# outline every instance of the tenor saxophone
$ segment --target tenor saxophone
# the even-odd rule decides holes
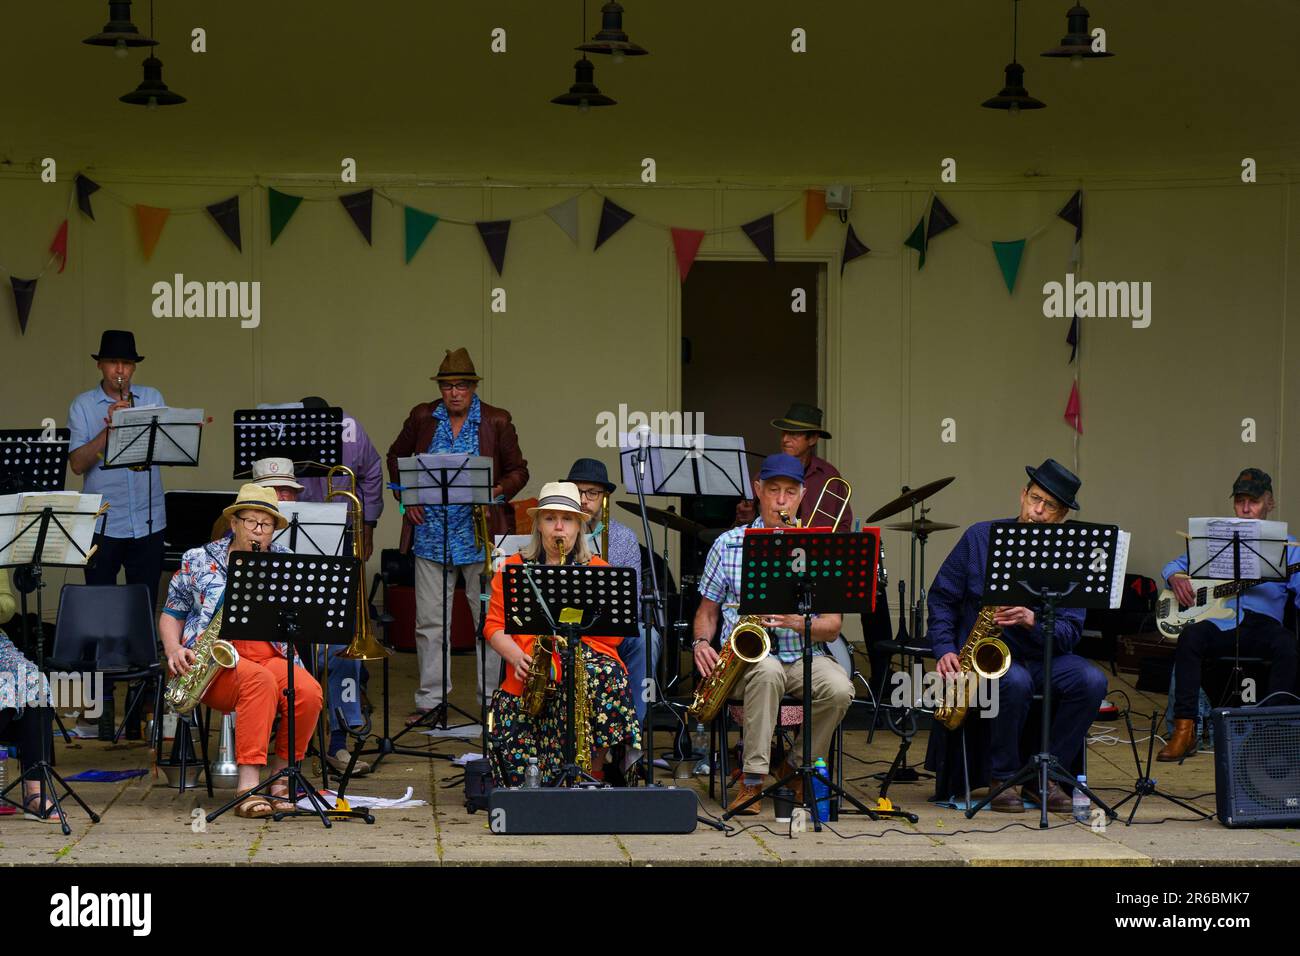
[[[1008,646],[1000,639],[1001,629],[994,621],[995,607],[985,605],[980,611],[959,656],[960,673],[955,681],[946,681],[944,703],[936,709],[933,718],[949,730],[956,730],[963,722],[971,703],[977,678],[996,679],[1005,674],[1011,665],[1011,656]]]

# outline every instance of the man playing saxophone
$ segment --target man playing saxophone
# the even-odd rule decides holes
[[[798,459],[786,454],[773,454],[764,460],[754,487],[760,515],[746,526],[729,530],[717,538],[709,552],[699,586],[701,602],[694,621],[693,655],[699,681],[707,679],[719,657],[712,645],[721,618],[723,641],[727,640],[737,624],[741,582],[743,537],[745,528],[779,527],[786,523],[782,517],[796,515],[804,494],[803,468]],[[744,668],[732,693],[744,700],[743,775],[739,791],[727,809],[736,808],[759,794],[770,767],[769,745],[777,722],[782,694],[803,694],[802,635],[804,620],[799,614],[763,615],[759,621],[768,631],[772,647],[769,655]],[[842,621],[840,613],[813,616],[812,635],[814,646],[811,711],[812,727],[800,730],[811,733],[813,758],[827,756],[832,735],[847,711],[853,696],[853,686],[843,668],[825,653],[823,645],[838,638]],[[790,785],[797,803],[803,800],[802,782],[798,777]],[[793,767],[771,768],[778,779],[795,772]],[[743,813],[759,814],[761,801],[755,801]],[[802,755],[802,747],[796,743],[791,755]]]
[[[274,531],[288,525],[278,508],[275,491],[250,483],[241,487],[235,502],[222,512],[230,524],[231,536],[186,552],[170,583],[159,627],[170,675],[184,675],[196,661],[194,648],[221,608],[226,582],[228,558],[231,552],[260,550],[288,553],[282,546],[270,544]],[[218,711],[236,713],[235,743],[239,790],[251,789],[259,782],[260,767],[275,773],[288,762],[287,719],[288,646],[281,642],[231,641],[240,656],[235,667],[221,670],[202,696],[202,703]],[[305,669],[295,663],[295,750],[300,760],[315,729],[322,704],[321,686]],[[236,808],[237,816],[266,817],[278,810],[293,810],[285,785],[273,793],[272,801],[252,795]],[[274,759],[268,764],[268,745],[273,721],[277,714],[282,718]]]
[[[491,701],[489,755],[496,786],[522,786],[530,758],[537,758],[542,785],[547,785],[562,772],[567,709],[558,647],[547,660],[533,659],[538,636],[506,633],[503,588],[505,567],[522,564],[568,564],[608,566],[603,559],[591,555],[583,531],[584,515],[577,486],[569,482],[553,482],[542,486],[537,507],[528,509],[534,521],[531,543],[519,554],[511,555],[494,578],[484,633],[492,647],[506,663],[506,676]],[[594,773],[602,773],[605,750],[618,743],[640,748],[640,733],[625,668],[617,653],[620,637],[584,636],[584,678],[589,722],[586,735]],[[551,692],[542,698],[538,714],[529,713],[524,697],[536,669],[551,672]]]
[[[996,788],[1016,773],[1022,762],[1018,745],[1034,694],[1043,689],[1043,631],[1035,610],[1027,607],[998,607],[992,618],[1011,654],[1011,666],[997,682],[997,713],[990,717],[991,787]],[[970,525],[939,569],[928,597],[929,636],[941,675],[960,679],[959,651],[974,627],[980,609],[991,520]],[[1064,608],[1056,612],[1052,674],[1052,698],[1058,704],[1051,728],[1051,751],[1067,769],[1073,764],[1107,690],[1107,678],[1097,667],[1073,651],[1081,636],[1084,609]],[[1082,482],[1071,472],[1050,457],[1039,468],[1025,467],[1029,481],[1020,493],[1019,523],[1060,523],[1080,504],[1074,498]],[[990,804],[995,811],[1024,812],[1023,799],[1038,803],[1036,785],[1028,785],[1018,793],[1007,789]],[[1071,813],[1071,798],[1053,781],[1047,797],[1050,812]]]

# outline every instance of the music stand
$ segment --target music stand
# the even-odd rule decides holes
[[[43,620],[43,566],[83,567],[96,550],[90,543],[94,533],[94,523],[107,509],[97,494],[58,493],[55,497],[67,505],[58,509],[46,496],[32,496],[46,499],[38,512],[21,508],[23,495],[8,496],[0,507],[0,523],[5,529],[0,535],[0,569],[14,568],[14,585],[20,593],[22,634],[25,647],[30,645],[28,606],[28,594],[35,591],[37,621]],[[52,734],[42,733],[40,757],[34,766],[0,792],[0,802],[26,811],[26,800],[21,788],[29,773],[39,773],[39,807],[43,810],[48,791],[65,837],[72,832],[61,802],[70,795],[95,824],[101,819],[54,769],[51,760]],[[36,641],[38,671],[45,679],[44,639],[43,630],[38,623]],[[5,795],[19,787],[20,804]],[[54,702],[48,699],[44,702],[53,709]],[[53,552],[47,559],[47,548]]]
[[[562,649],[562,677],[565,700],[564,767],[552,786],[559,788],[577,784],[581,780],[598,782],[578,766],[576,749],[575,694],[577,679],[586,680],[586,674],[576,675],[575,652],[583,633],[623,637],[637,634],[637,605],[634,569],[621,567],[581,565],[546,565],[512,564],[503,569],[504,630],[508,634],[555,634],[564,638]]]
[[[70,428],[57,429],[12,429],[0,430],[0,494],[15,493],[22,491],[60,491],[64,488],[70,441]]]
[[[148,470],[148,506],[147,521],[148,535],[153,535],[153,511],[152,494],[155,466],[197,467],[202,434],[202,411],[197,409],[175,409],[163,406],[119,409],[113,416],[117,423],[111,425],[101,468],[105,470],[127,467],[137,470]]]
[[[234,445],[234,479],[251,478],[253,462],[266,457],[286,457],[295,463],[294,473],[300,477],[324,477],[332,467],[342,463],[343,425],[343,409],[339,407],[313,409],[295,408],[238,409],[233,414]]]
[[[349,644],[355,632],[354,600],[359,584],[360,567],[357,557],[314,556],[276,552],[233,552],[228,559],[226,585],[221,604],[223,610],[222,639],[286,643],[289,662],[285,695],[288,702],[286,719],[277,732],[286,735],[289,763],[266,780],[241,793],[205,818],[210,822],[254,794],[277,800],[270,791],[277,780],[285,779],[293,811],[276,811],[271,818],[278,822],[286,817],[318,816],[326,828],[332,827],[331,818],[359,818],[373,824],[373,817],[368,810],[331,809],[304,777],[296,751],[295,720],[295,658],[302,642],[313,652],[315,644]],[[305,811],[297,806],[300,788],[312,808]]]
[[[439,563],[442,569],[442,634],[443,638],[442,697],[439,705],[404,728],[393,738],[394,742],[417,728],[452,730],[482,723],[486,693],[480,695],[480,717],[475,717],[447,700],[450,669],[451,636],[449,625],[451,599],[447,592],[448,577],[450,508],[456,506],[490,505],[495,503],[491,495],[492,479],[492,461],[491,457],[449,453],[445,454],[425,454],[398,459],[400,504],[404,507],[419,506],[425,508],[427,522],[430,508],[443,508],[442,530]],[[449,725],[448,721],[451,709],[467,719],[465,724]],[[455,759],[450,755],[423,751],[425,756],[449,760]],[[482,653],[485,665],[487,653],[486,645],[477,645],[476,650]]]
[[[1064,770],[1058,758],[1050,752],[1052,677],[1057,607],[1109,609],[1120,534],[1118,526],[1072,521],[1048,524],[1002,521],[991,524],[981,605],[987,606],[1018,606],[1041,605],[1043,644],[1043,677],[1040,748],[1013,776],[964,813],[969,820],[1003,792],[1037,778],[1040,809],[1040,829],[1048,828],[1048,782],[1053,781],[1082,790],[1112,820],[1117,818],[1116,812]]]
[[[871,809],[812,766],[812,617],[817,613],[862,613],[874,606],[878,574],[879,531],[873,528],[857,533],[835,533],[825,529],[750,528],[744,531],[739,615],[799,613],[804,619],[801,654],[803,667],[802,724],[803,755],[800,768],[721,816],[724,821],[798,778],[802,781],[804,802],[819,833],[822,823],[816,803],[814,781],[825,783],[830,799],[830,820],[838,818],[837,796],[874,821],[884,817],[902,817],[916,823],[917,815],[894,809]]]
[[[1154,749],[1159,712],[1154,710],[1151,715],[1151,723],[1147,761],[1144,768],[1139,756],[1130,713],[1126,708],[1123,715],[1129,734],[1129,739],[1137,771],[1137,777],[1132,791],[1116,803],[1113,809],[1118,812],[1119,808],[1132,799],[1137,798],[1126,821],[1126,825],[1131,826],[1144,796],[1152,796],[1159,797],[1196,814],[1203,819],[1210,819],[1213,815],[1160,790],[1157,785],[1157,779],[1149,775],[1153,765]]]

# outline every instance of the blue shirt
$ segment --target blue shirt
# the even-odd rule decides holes
[[[929,613],[928,637],[937,659],[948,653],[958,653],[968,637],[980,610],[987,552],[992,521],[982,521],[969,527],[940,567],[927,598]],[[1044,637],[1039,608],[1035,607],[1036,622],[1033,628],[1015,627],[1002,629],[1002,639],[1006,642],[1014,660],[1041,660]],[[1059,608],[1056,615],[1054,654],[1071,654],[1081,636],[1085,610],[1080,608]]]
[[[724,643],[740,618],[738,606],[740,599],[744,531],[748,528],[761,528],[765,526],[760,516],[747,526],[729,529],[717,538],[710,549],[699,583],[699,591],[702,596],[722,606],[722,631]],[[771,652],[784,663],[794,663],[802,658],[802,631],[774,626],[767,629],[772,645]],[[813,641],[812,647],[813,655],[824,654],[823,642]]]
[[[1283,618],[1287,590],[1292,591],[1296,605],[1300,608],[1300,572],[1296,572],[1285,582],[1274,581],[1264,582],[1252,587],[1239,597],[1225,598],[1226,607],[1235,610],[1231,617],[1209,619],[1221,630],[1230,630],[1236,626],[1236,602],[1240,599],[1243,613],[1252,611],[1267,615],[1280,623]],[[1162,576],[1166,582],[1175,573],[1187,573],[1188,559],[1184,552],[1162,568]],[[1300,546],[1288,546],[1286,560],[1288,564],[1300,563]]]
[[[425,521],[414,528],[413,552],[416,556],[429,560],[457,565],[470,565],[484,562],[483,550],[475,546],[471,505],[427,506],[424,510]],[[458,434],[453,436],[448,413],[444,403],[438,403],[432,415],[439,422],[426,453],[479,455],[479,428],[481,417],[481,403],[476,394]],[[447,549],[450,553],[450,562],[443,548],[443,534],[444,522],[447,527]]]
[[[110,505],[102,529],[106,536],[116,538],[140,538],[149,535],[150,497],[150,475],[143,471],[138,472],[126,467],[102,469],[103,459],[98,459],[84,474],[83,493],[103,495],[103,501]],[[69,409],[70,450],[74,451],[94,439],[103,428],[108,409],[115,401],[106,394],[100,384],[93,389],[82,393],[73,400]],[[160,466],[152,466],[152,531],[156,534],[165,528],[164,492]],[[154,388],[132,384],[130,390],[135,395],[135,405],[166,405],[161,392]]]

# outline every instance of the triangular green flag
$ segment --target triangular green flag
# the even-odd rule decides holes
[[[994,253],[1002,272],[1004,280],[1009,292],[1013,292],[1026,240],[1021,239],[1008,242],[993,241],[992,245]]]
[[[922,215],[913,231],[905,241],[904,245],[912,248],[918,251],[920,255],[918,266],[918,271],[923,267],[925,260],[926,252],[925,217]]]
[[[286,194],[268,186],[271,238],[271,243],[274,243],[300,204],[303,197]]]
[[[405,206],[405,261],[408,265],[439,219],[437,215],[424,212],[413,207]]]

